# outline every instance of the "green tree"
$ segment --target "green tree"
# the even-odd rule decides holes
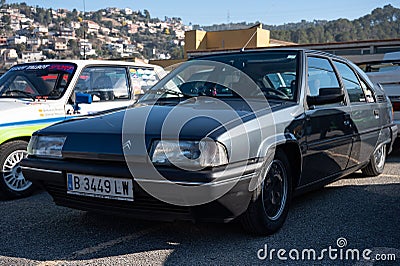
[[[144,16],[147,22],[149,22],[151,18],[149,11],[146,9],[144,11]]]
[[[11,23],[11,19],[10,16],[6,15],[5,15],[1,17],[1,20],[4,24],[9,25]]]
[[[26,45],[24,44],[17,44],[15,47],[15,49],[19,55],[23,53],[25,50],[26,52]]]
[[[71,39],[68,43],[69,49],[74,55],[79,57],[80,53],[80,48],[76,40]]]
[[[176,46],[172,48],[171,55],[171,59],[183,59],[184,57],[184,50],[182,46]]]

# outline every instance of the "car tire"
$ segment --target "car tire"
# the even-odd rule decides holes
[[[375,150],[371,156],[370,160],[367,166],[366,166],[362,169],[362,173],[367,176],[377,176],[383,173],[386,160],[386,154],[387,156],[386,149],[386,145],[382,145],[375,149]]]
[[[12,199],[24,197],[31,195],[34,189],[32,183],[28,181],[23,177],[21,169],[19,163],[22,159],[26,157],[27,153],[27,148],[28,142],[21,140],[16,140],[4,144],[0,146],[0,198],[5,199]]]
[[[264,236],[272,234],[279,230],[283,225],[286,219],[288,212],[292,194],[292,181],[290,167],[287,157],[283,152],[278,150],[275,155],[274,159],[270,165],[267,174],[266,171],[267,166],[265,166],[261,174],[265,175],[263,181],[259,187],[254,191],[253,198],[244,214],[241,217],[241,222],[244,229],[251,234]],[[278,197],[279,205],[277,202],[277,195],[282,194]],[[274,200],[277,204],[273,204]]]

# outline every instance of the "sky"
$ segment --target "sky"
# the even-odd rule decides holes
[[[204,0],[198,1],[176,0],[154,0],[152,1],[118,0],[26,0],[22,1],[14,0],[6,0],[6,3],[19,3],[24,2],[29,5],[55,9],[60,8],[65,8],[70,10],[75,9],[83,11],[85,6],[86,11],[95,11],[107,7],[130,8],[134,10],[142,10],[147,9],[150,13],[151,17],[157,17],[161,19],[165,17],[181,17],[185,25],[194,24],[198,24],[202,26],[231,22],[245,22],[249,23],[258,21],[268,25],[281,25],[293,22],[320,20],[332,20],[340,18],[346,18],[352,20],[370,13],[373,9],[390,4],[396,8],[400,8],[400,0],[394,0],[309,0],[305,1],[297,0],[249,0],[245,1],[231,0]]]

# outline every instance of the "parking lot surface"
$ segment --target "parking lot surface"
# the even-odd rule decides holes
[[[285,226],[277,233],[268,237],[254,237],[245,233],[239,223],[223,224],[195,224],[188,222],[176,222],[172,223],[139,221],[122,217],[113,217],[89,213],[56,206],[46,192],[38,191],[33,197],[17,200],[0,202],[0,265],[161,265],[200,265],[265,264],[346,265],[398,265],[400,260],[400,151],[389,157],[384,174],[378,177],[366,178],[359,173],[354,174],[318,190],[294,199]]]

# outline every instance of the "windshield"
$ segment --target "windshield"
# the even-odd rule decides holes
[[[5,98],[10,98],[55,99],[62,97],[75,71],[76,67],[74,64],[64,63],[36,63],[34,64],[30,64],[14,66],[0,78],[0,97]]]
[[[205,57],[188,61],[181,65],[173,71],[165,78],[145,94],[140,101],[144,101],[158,99],[166,99],[183,98],[201,96],[207,96],[221,98],[260,97],[277,100],[294,101],[297,96],[297,67],[297,52],[283,52],[271,51],[269,52],[245,53],[225,55],[218,55]]]

